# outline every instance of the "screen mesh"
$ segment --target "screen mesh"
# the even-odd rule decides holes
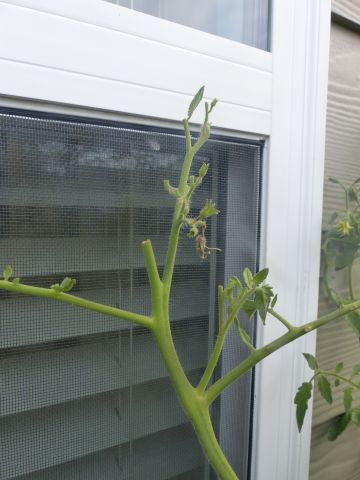
[[[0,407],[0,479],[55,480],[130,480],[186,480],[208,478],[210,474],[192,430],[178,404],[159,354],[149,333],[126,322],[63,304],[0,291],[1,324],[0,343],[1,402]],[[69,276],[78,279],[73,294],[141,313],[149,313],[150,295],[140,242],[148,237],[152,240],[158,263],[163,266],[174,200],[163,191],[162,180],[168,178],[173,185],[178,182],[184,150],[182,134],[145,128],[128,128],[119,124],[29,113],[4,111],[0,115],[0,265],[10,264],[23,283],[47,287]],[[213,199],[221,209],[221,216],[212,219],[207,230],[208,245],[221,248],[222,252],[203,260],[197,254],[194,241],[181,234],[171,302],[171,319],[175,343],[187,374],[195,384],[202,373],[215,337],[216,284],[239,272],[240,266],[256,267],[259,209],[260,145],[214,138],[208,142],[194,161],[194,174],[204,161],[210,163],[210,170],[192,203],[192,214],[198,212],[207,197]],[[232,458],[238,471],[245,469],[250,427],[250,407],[232,413],[232,403],[227,400],[214,411],[218,431],[227,454],[234,455],[225,440],[235,437],[235,449],[242,452],[242,460]],[[235,339],[227,345],[222,369],[230,368],[231,361],[244,354],[240,339]],[[249,376],[241,385],[241,402],[251,405],[251,380]],[[237,418],[232,427],[228,420],[229,412]],[[249,333],[254,336],[253,326],[247,325]]]

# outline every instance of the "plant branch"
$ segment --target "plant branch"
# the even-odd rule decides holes
[[[175,262],[179,236],[181,227],[182,226],[184,205],[184,198],[187,193],[188,188],[189,188],[187,183],[194,155],[191,143],[191,138],[189,129],[188,120],[184,118],[183,123],[185,131],[186,141],[186,151],[181,173],[179,185],[179,196],[176,200],[176,204],[174,210],[166,257],[163,276],[163,281],[169,296]]]
[[[209,405],[220,395],[222,391],[230,385],[241,376],[251,369],[262,360],[282,347],[308,333],[334,320],[360,308],[360,300],[350,304],[344,305],[338,309],[331,313],[323,316],[314,321],[307,323],[300,327],[295,327],[282,336],[259,349],[253,352],[243,361],[236,367],[214,383],[206,392],[207,401]]]
[[[333,372],[329,371],[318,370],[316,373],[316,375],[314,377],[318,375],[323,375],[330,376],[349,384],[359,390],[360,390],[360,383],[357,384],[349,379]]]
[[[159,276],[158,269],[152,245],[150,239],[142,242],[142,247],[146,265],[150,287],[151,292],[152,306],[153,316],[158,318],[162,316],[160,311],[162,304],[162,297],[163,285]]]
[[[200,392],[204,392],[212,376],[215,369],[221,353],[225,339],[227,331],[226,332],[224,328],[223,331],[219,332],[214,348],[207,366],[197,387]]]
[[[225,323],[219,330],[219,333],[212,353],[209,362],[199,383],[197,388],[200,392],[204,392],[212,376],[220,357],[225,339],[228,331],[240,309],[248,297],[252,295],[254,289],[251,289],[240,296],[231,308],[231,310]]]
[[[27,295],[52,299],[58,301],[90,310],[96,312],[122,319],[141,326],[151,329],[153,325],[153,319],[147,316],[123,310],[102,304],[65,293],[56,291],[52,289],[37,287],[26,285],[20,283],[16,284],[6,280],[0,280],[0,289],[1,289],[16,293],[21,293]]]
[[[224,297],[223,299],[224,290],[222,285],[219,285],[218,288],[218,328],[220,332],[224,322]]]
[[[193,158],[209,137],[210,133],[210,126],[208,122],[209,114],[211,110],[206,105],[206,114],[199,138],[194,145],[192,145],[188,119],[183,119],[182,123],[184,127],[186,143],[186,150],[179,183],[179,196],[176,200],[176,205],[174,210],[165,263],[163,276],[162,280],[169,297],[172,278],[176,257],[179,236],[181,227],[184,220],[184,216],[188,213],[189,207],[189,188],[188,181],[192,164]]]
[[[289,322],[282,316],[274,310],[271,308],[269,308],[268,311],[271,315],[277,319],[290,331],[294,330],[295,329],[294,325],[293,325]]]
[[[192,147],[191,136],[190,128],[189,127],[189,123],[187,119],[183,119],[182,123],[183,123],[184,130],[185,134],[185,140],[186,152],[188,152],[190,151]]]
[[[351,263],[348,267],[347,271],[348,275],[348,282],[349,292],[351,300],[355,300],[355,295],[353,285],[353,280],[352,271],[353,263]]]

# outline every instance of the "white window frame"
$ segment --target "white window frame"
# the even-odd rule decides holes
[[[297,325],[316,317],[318,292],[327,80],[330,21],[330,0],[273,0],[272,27],[272,53],[260,50],[99,0],[63,0],[59,2],[44,0],[0,0],[0,105],[26,105],[28,101],[35,101],[45,110],[70,108],[77,113],[94,111],[94,115],[141,117],[147,121],[179,124],[190,98],[200,85],[206,84],[206,97],[219,97],[220,103],[213,115],[213,125],[218,132],[266,139],[266,175],[264,181],[262,256],[261,263],[271,268],[271,281],[279,295],[279,309]],[[300,352],[315,352],[315,335],[309,335],[270,357],[257,369],[255,396],[255,424],[252,460],[252,480],[308,480],[311,410],[308,414],[303,434],[299,436],[296,429],[293,401],[295,389],[308,375]],[[259,328],[259,344],[268,342],[283,330],[269,320],[265,329]],[[200,113],[193,120],[200,122]]]

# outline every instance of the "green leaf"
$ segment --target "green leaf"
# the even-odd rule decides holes
[[[215,97],[211,102],[210,104],[209,113],[212,112],[212,111],[215,107],[218,102],[218,101]]]
[[[348,248],[340,247],[335,255],[334,260],[335,258],[335,269],[338,270],[351,266],[354,261],[356,255],[358,250],[358,246],[353,245],[349,245]]]
[[[232,276],[234,277],[231,277],[228,283],[229,287],[230,285],[232,289],[236,288],[237,290],[237,295],[238,299],[239,297],[243,292],[244,290],[240,280],[236,276]]]
[[[308,353],[303,353],[303,355],[305,358],[307,362],[310,369],[315,371],[315,370],[319,368],[318,362],[317,362],[316,358],[312,355]]]
[[[76,280],[69,277],[65,277],[60,286],[61,291],[66,292],[70,291],[74,286],[76,284]]]
[[[255,274],[253,278],[255,285],[259,285],[260,284],[267,278],[269,271],[269,269],[268,268],[264,268],[264,269]]]
[[[245,313],[249,319],[251,319],[257,310],[255,302],[251,300],[246,300],[243,305],[242,308]]]
[[[349,387],[344,390],[344,396],[343,401],[345,409],[348,413],[350,411],[352,406],[353,396],[352,394],[353,390],[351,387]]]
[[[338,438],[341,433],[343,433],[350,422],[351,421],[351,417],[348,413],[344,413],[336,418],[336,419],[330,426],[328,432],[328,440],[330,441],[334,441]]]
[[[353,367],[352,371],[352,375],[356,375],[360,374],[360,364],[357,364]]]
[[[260,317],[264,324],[272,296],[273,296],[272,288],[268,285],[264,285],[261,287],[256,288],[255,293],[255,301],[257,309],[259,313]]]
[[[337,364],[335,368],[335,373],[337,374],[341,373],[342,370],[344,366],[344,364],[345,363],[341,362]]]
[[[20,283],[20,279],[21,278],[17,277],[13,279],[12,282],[14,285],[18,285]]]
[[[11,266],[10,265],[6,265],[3,271],[3,276],[6,281],[10,281],[9,280],[13,273],[13,270]]]
[[[187,119],[189,120],[198,106],[201,101],[203,97],[205,87],[203,86],[202,86],[195,95],[192,100],[189,106],[188,113],[188,117]]]
[[[337,184],[341,184],[341,182],[335,178],[331,177],[329,177],[328,180],[333,183]]]
[[[240,339],[244,341],[244,343],[249,343],[250,341],[250,337],[247,332],[243,329],[241,328],[240,323],[237,317],[235,317],[234,320],[235,326],[239,335]]]
[[[357,336],[360,337],[360,316],[359,312],[355,312],[357,311],[353,312],[352,312],[346,315],[346,319],[351,328],[352,328]]]
[[[243,275],[244,280],[246,285],[249,289],[253,288],[254,284],[254,282],[252,274],[249,268],[246,267],[244,270]]]
[[[353,410],[352,410],[351,414],[351,418],[352,422],[356,424],[359,428],[360,426],[360,408],[358,408]]]
[[[271,302],[270,308],[271,306],[272,310],[275,306],[277,302],[278,296],[278,294],[276,294],[273,298]]]
[[[259,315],[263,323],[265,323],[265,321],[267,313],[268,304],[267,304],[265,295],[263,289],[260,288],[255,290],[255,301],[256,307],[259,313]]]
[[[334,386],[337,387],[339,386],[341,382],[340,383],[340,379],[336,378],[334,382]]]
[[[320,393],[324,399],[326,401],[330,404],[332,404],[333,400],[332,394],[331,385],[327,378],[325,376],[321,375],[320,374],[317,385],[320,392]]]
[[[203,218],[207,218],[211,216],[219,214],[219,210],[216,209],[215,204],[214,202],[208,199],[207,198],[204,206],[201,210],[199,214],[199,216]]]
[[[202,179],[207,173],[208,172],[209,164],[207,163],[203,163],[199,170],[198,176]]]
[[[304,382],[298,389],[294,401],[296,405],[296,413],[297,425],[300,433],[302,428],[306,412],[308,408],[308,403],[311,398],[312,392],[312,386],[311,382]]]

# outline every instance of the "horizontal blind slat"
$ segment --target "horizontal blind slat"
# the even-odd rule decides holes
[[[8,348],[54,341],[67,338],[126,329],[130,328],[131,323],[68,305],[47,300],[22,296],[3,300],[0,304],[3,312],[1,320],[0,348]],[[170,308],[172,322],[192,317],[208,316],[208,295],[194,295],[193,292],[203,292],[207,290],[206,278],[183,283],[179,283],[174,286]],[[139,313],[148,314],[150,310],[150,291],[148,286],[132,287],[131,291],[127,287],[119,289],[113,288],[76,292],[73,294],[89,299]]]
[[[14,273],[21,278],[26,276],[58,274],[65,272],[103,271],[116,269],[121,270],[140,268],[144,268],[145,264],[140,245],[144,239],[144,235],[135,236],[131,245],[127,236],[111,237],[91,236],[87,237],[41,238],[34,239],[24,238],[0,239],[0,247],[2,263],[12,265]],[[190,241],[180,244],[177,265],[186,265],[201,264],[201,259],[196,254],[194,242]],[[167,241],[165,237],[150,236],[159,266],[164,263],[167,246]]]
[[[144,465],[144,467],[137,466],[136,471],[131,471],[133,480],[180,480],[199,480],[203,472],[202,466],[203,458],[190,426],[185,425],[155,434],[133,443],[133,455],[130,463],[137,465]],[[118,448],[112,448],[73,461],[63,465],[50,468],[43,471],[20,477],[16,480],[100,480],[129,480],[130,460],[125,454],[121,455]],[[159,467],[155,472],[151,465],[151,460]],[[179,452],[186,453],[179,456]]]
[[[7,415],[57,404],[82,397],[125,387],[133,383],[141,383],[149,380],[166,376],[167,372],[151,335],[147,333],[140,335],[134,335],[131,346],[129,339],[115,338],[78,346],[32,353],[9,357],[1,362],[0,376],[2,388],[0,392],[1,416]],[[191,370],[205,366],[207,358],[207,349],[204,340],[206,333],[202,322],[175,333],[174,338],[180,357],[186,370]],[[19,386],[21,386],[21,393],[19,396]]]
[[[5,418],[0,421],[3,441],[2,452],[2,467],[7,479],[64,463],[91,453],[142,438],[155,432],[165,430],[188,422],[176,400],[176,396],[168,378],[136,386],[132,391],[131,397],[128,389],[101,395],[35,411]],[[128,416],[130,407],[135,413],[131,425]],[[21,452],[22,462],[14,462],[14,456]]]

